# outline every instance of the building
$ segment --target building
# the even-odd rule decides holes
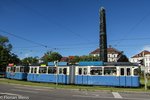
[[[130,58],[130,62],[134,63],[138,63],[141,64],[142,68],[143,71],[145,69],[146,72],[150,73],[150,51],[145,50],[135,55]]]
[[[123,51],[120,51],[116,49],[111,47],[110,45],[107,49],[107,62],[119,62],[117,61],[122,62],[128,62],[128,58],[123,54]],[[97,49],[91,52],[90,55],[95,56],[99,56],[100,49],[98,47]]]

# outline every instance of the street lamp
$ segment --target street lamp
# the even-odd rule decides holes
[[[53,62],[55,63],[54,64],[56,68],[56,88],[58,84],[58,60]]]

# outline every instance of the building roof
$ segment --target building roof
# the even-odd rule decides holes
[[[117,50],[117,49],[110,47],[108,48],[107,49],[108,54],[112,53],[111,54],[113,53],[116,54],[119,54],[123,52]],[[98,47],[97,49],[91,52],[90,54],[99,54],[100,50]]]
[[[146,50],[143,51],[131,57],[132,58],[137,58],[142,57],[148,54],[150,54],[150,52]]]

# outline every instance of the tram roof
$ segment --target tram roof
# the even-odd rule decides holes
[[[138,63],[125,62],[104,62],[104,65],[107,66],[113,65],[114,66],[138,66]]]
[[[67,66],[69,64],[66,62],[58,62],[56,63],[52,62],[48,62],[48,66],[56,66],[54,65],[61,66]]]
[[[79,64],[77,65],[82,66],[101,66],[105,64],[101,61],[88,61],[90,62],[86,61],[82,61],[84,62],[79,62]]]

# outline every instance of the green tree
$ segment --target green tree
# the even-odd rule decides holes
[[[85,55],[80,57],[80,61],[98,61],[99,59],[99,57],[97,56]]]
[[[0,71],[5,71],[6,70],[6,66],[10,63],[18,64],[20,61],[19,59],[15,54],[11,53],[12,47],[12,46],[9,42],[8,38],[0,35]]]
[[[56,60],[60,61],[62,57],[62,55],[57,52],[53,52],[49,51],[47,53],[46,52],[42,58],[45,64],[46,63],[53,61],[58,61]]]
[[[39,65],[38,61],[39,63],[38,57],[27,57],[23,59],[22,60],[22,65]]]
[[[71,64],[75,64],[80,61],[80,57],[78,56],[70,56],[69,59],[69,63]]]

